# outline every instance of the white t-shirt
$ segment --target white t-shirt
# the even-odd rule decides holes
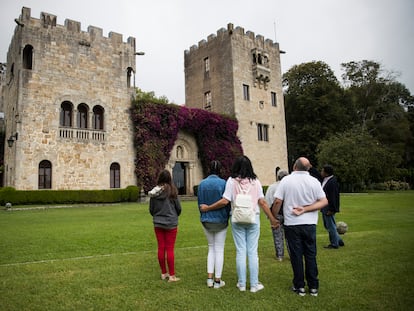
[[[305,171],[295,171],[283,178],[280,182],[274,195],[275,200],[277,198],[283,200],[283,204],[284,224],[288,226],[292,225],[317,224],[318,220],[318,210],[304,213],[298,217],[292,213],[293,208],[299,206],[306,206],[314,203],[318,200],[326,197],[326,196],[319,181],[315,178]]]
[[[258,205],[258,201],[260,198],[264,198],[264,195],[262,186],[259,180],[257,179],[250,181],[246,178],[241,180],[242,185],[242,189],[247,189],[245,188],[250,187],[250,188],[249,194],[253,195],[252,196],[253,202],[255,203],[256,213],[258,214],[260,213],[260,209]],[[234,202],[236,194],[234,190],[235,188],[235,182],[237,182],[234,178],[230,177],[227,179],[226,184],[225,190],[222,196],[224,198],[231,202]],[[251,187],[249,184],[251,181]]]

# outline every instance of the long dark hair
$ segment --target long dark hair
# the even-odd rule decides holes
[[[231,171],[231,177],[234,178],[238,178],[236,177],[243,178],[247,178],[252,180],[257,178],[257,176],[254,172],[251,161],[250,160],[247,156],[241,156],[237,158],[233,164]]]
[[[171,173],[167,170],[164,170],[160,172],[157,183],[158,186],[163,186],[165,191],[168,193],[168,197],[172,199],[176,199],[178,195],[178,191],[175,185],[173,184],[172,179]]]
[[[214,160],[212,162],[211,160],[210,167],[210,174],[212,174],[220,176],[220,173],[222,165],[221,165],[220,161]]]

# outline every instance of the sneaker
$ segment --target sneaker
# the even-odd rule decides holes
[[[170,276],[168,280],[168,282],[175,282],[180,281],[180,278],[179,278],[174,275],[175,276]]]
[[[169,278],[169,274],[167,273],[163,274],[161,274],[161,279],[164,280],[168,279]]]
[[[314,297],[318,296],[318,289],[311,288],[310,290],[309,288],[310,295],[312,296],[316,296]]]
[[[208,278],[206,282],[208,287],[211,288],[212,288],[214,284],[214,280],[212,278]]]
[[[344,247],[342,246],[346,246],[345,245],[343,241],[344,240],[339,240],[339,246]]]
[[[304,288],[298,288],[292,287],[292,291],[299,295],[300,296],[305,296],[306,294],[306,293]]]
[[[338,246],[335,246],[331,244],[328,245],[323,247],[326,249],[338,249]]]
[[[257,283],[257,285],[250,288],[250,292],[255,293],[263,289],[264,289],[263,283],[262,285],[259,281],[259,283]]]
[[[279,261],[283,261],[283,257],[277,257],[276,259]]]
[[[241,285],[242,284],[237,283],[237,285],[236,285],[239,290],[243,292],[246,291],[246,287]]]
[[[214,288],[217,289],[222,287],[225,286],[225,282],[222,280],[218,281],[220,282],[215,281],[214,284]]]

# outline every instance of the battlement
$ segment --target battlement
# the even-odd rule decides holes
[[[250,31],[245,32],[244,28],[237,26],[235,29],[233,23],[228,23],[227,28],[221,28],[214,34],[210,34],[207,38],[207,40],[203,40],[199,41],[198,45],[194,45],[190,47],[190,50],[185,50],[185,55],[200,48],[205,46],[209,43],[228,37],[232,36],[242,40],[250,40],[254,45],[259,46],[266,48],[273,48],[278,47],[278,43],[274,43],[271,39],[266,39],[261,35],[256,35],[256,37],[254,32]]]
[[[36,27],[50,29],[57,28],[55,29],[65,30],[74,34],[78,33],[84,40],[85,44],[97,40],[106,40],[116,47],[124,43],[131,46],[135,50],[135,37],[128,37],[127,41],[123,43],[123,38],[122,34],[110,31],[107,38],[103,36],[103,31],[101,28],[93,26],[89,26],[86,31],[81,31],[81,23],[70,19],[65,19],[64,25],[59,25],[57,22],[57,16],[49,13],[43,12],[40,13],[40,17],[39,19],[31,17],[31,9],[26,7],[22,7],[22,12],[19,18],[20,19],[16,19],[16,23],[20,26],[26,25],[30,27]],[[85,38],[85,34],[89,36],[89,40]]]

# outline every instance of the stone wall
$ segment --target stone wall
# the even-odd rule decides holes
[[[52,162],[52,189],[105,189],[110,187],[110,165],[115,162],[120,165],[121,188],[135,184],[134,163],[133,130],[129,112],[131,100],[131,77],[128,72],[135,73],[135,39],[131,37],[123,43],[122,35],[112,32],[105,38],[100,28],[89,26],[87,32],[81,31],[81,23],[67,19],[63,25],[58,25],[56,16],[42,12],[39,20],[31,17],[29,8],[23,8],[10,45],[7,58],[8,66],[13,66],[6,77],[7,86],[4,91],[4,100],[6,104],[6,135],[18,132],[18,138],[12,148],[6,148],[5,159],[7,165],[5,173],[5,184],[23,190],[38,189],[39,164],[43,159]],[[72,127],[62,127],[60,121],[61,105],[65,100],[73,104]],[[102,107],[104,111],[104,128],[96,130],[92,126],[93,107]],[[77,108],[79,104],[84,104],[88,107],[87,128],[77,128]],[[24,62],[23,50],[27,45],[32,47],[32,66],[28,69]]]
[[[253,32],[245,32],[243,28],[228,24],[226,29],[222,28],[198,44],[185,51],[186,106],[202,108],[204,103],[204,94],[210,90],[212,94],[212,111],[237,117],[239,124],[238,135],[242,143],[244,154],[251,159],[256,173],[263,184],[268,185],[275,181],[275,166],[287,169],[287,147],[281,74],[279,45],[259,35],[255,36]],[[268,126],[268,141],[258,141],[257,124],[264,124]],[[260,64],[253,61],[253,54],[265,57],[266,61]],[[249,100],[244,100],[243,85],[248,86],[250,95]],[[207,57],[210,63],[210,72],[206,75],[203,64]],[[272,92],[276,94],[277,102],[276,107],[272,106],[271,97]]]

